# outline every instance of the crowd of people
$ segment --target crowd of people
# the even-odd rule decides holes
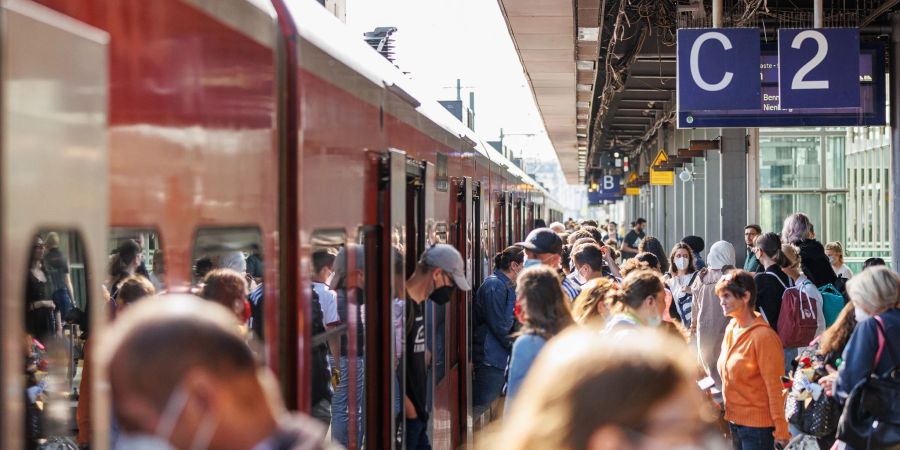
[[[705,243],[700,236],[686,236],[666,253],[659,239],[647,233],[647,221],[636,218],[626,236],[619,236],[617,224],[591,221],[557,223],[531,231],[526,240],[496,254],[494,270],[474,295],[473,404],[476,415],[489,414],[496,422],[480,442],[484,448],[537,449],[723,448],[729,441],[735,450],[897,448],[900,425],[896,419],[900,389],[895,373],[900,357],[892,348],[900,348],[900,277],[876,257],[866,261],[862,272],[855,274],[845,265],[841,243],[820,244],[808,216],[798,213],[787,217],[778,233],[750,223],[744,231],[747,256],[738,267],[732,242],[716,241],[703,258]],[[883,403],[871,404],[876,395]]]

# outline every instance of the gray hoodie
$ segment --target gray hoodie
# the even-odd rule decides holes
[[[699,362],[707,373],[716,382],[716,388],[721,391],[722,385],[721,379],[717,370],[717,364],[726,327],[731,319],[724,315],[719,299],[715,292],[715,285],[723,275],[723,267],[735,265],[734,247],[727,241],[718,241],[711,247],[707,260],[708,267],[703,269],[690,287],[693,295],[692,306],[692,318],[690,330],[691,341],[696,342]]]

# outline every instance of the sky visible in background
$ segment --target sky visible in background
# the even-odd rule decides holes
[[[394,34],[396,45],[396,64],[405,72],[435,100],[456,100],[456,78],[462,79],[464,105],[468,104],[469,92],[475,91],[475,131],[485,140],[498,140],[501,127],[506,135],[503,142],[514,152],[524,152],[524,157],[559,161],[548,137],[497,0],[347,0],[347,24],[354,33],[362,34],[379,26],[393,26],[399,30]],[[516,136],[529,133],[535,136]]]

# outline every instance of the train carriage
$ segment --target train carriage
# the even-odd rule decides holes
[[[7,299],[22,297],[23,246],[34,233],[51,229],[79,231],[79,245],[90,258],[77,283],[89,290],[92,334],[99,333],[108,315],[100,290],[111,248],[128,239],[140,241],[146,264],[168,292],[190,291],[202,274],[201,263],[219,261],[235,253],[258,256],[264,271],[257,280],[262,297],[262,357],[277,375],[289,407],[310,413],[313,399],[310,354],[313,347],[336,338],[344,343],[351,387],[347,400],[349,429],[365,424],[361,436],[350,433],[350,448],[395,448],[397,423],[395,401],[403,388],[403,362],[393,321],[397,300],[405,297],[404,281],[426,247],[442,241],[461,251],[474,287],[490,272],[493,253],[525,237],[536,219],[558,220],[560,213],[550,194],[434,102],[416,94],[415,85],[313,1],[213,0],[157,0],[150,2],[103,0],[8,0],[3,2],[3,213],[4,291]],[[431,411],[430,432],[435,448],[457,448],[471,443],[471,294],[462,292],[447,306],[428,305]],[[19,95],[42,92],[20,79],[47,77],[36,58],[25,58],[16,37],[31,32],[48,37],[39,51],[69,53],[55,62],[55,89],[44,89],[64,101],[46,104],[75,108],[65,95],[92,91],[79,134],[48,134],[42,158],[52,158],[57,170],[48,172],[30,140],[22,140]],[[343,326],[312,336],[311,254],[322,249],[335,250],[346,277],[347,318]],[[26,314],[7,300],[3,330],[3,386],[20,375],[14,340],[26,332],[14,319]],[[16,448],[25,442],[23,398],[5,390],[1,435]],[[92,390],[93,446],[104,449],[109,426],[108,397],[103,389]],[[50,109],[29,111],[46,130],[59,129],[59,112]],[[52,437],[74,437],[75,417],[64,414]],[[80,42],[49,39],[59,32],[84,32]],[[25,176],[39,169],[58,183],[40,184]],[[23,200],[53,197],[39,208],[21,209]],[[81,375],[85,363],[79,361],[70,372],[73,380]],[[93,386],[104,386],[101,373],[92,371]],[[73,331],[66,335],[74,345],[81,343]]]

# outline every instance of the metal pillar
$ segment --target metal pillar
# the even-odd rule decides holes
[[[824,17],[823,0],[814,0],[814,28],[823,28]]]
[[[721,207],[720,188],[721,174],[720,165],[721,157],[719,152],[712,151],[706,153],[705,167],[706,171],[704,179],[705,185],[704,200],[705,230],[696,230],[704,232],[701,236],[705,240],[707,249],[715,242],[721,239]],[[705,136],[706,140],[711,137]]]
[[[891,35],[890,82],[890,108],[891,112],[890,123],[892,136],[891,143],[891,170],[892,184],[891,209],[890,213],[892,218],[891,243],[891,261],[894,271],[900,271],[900,219],[897,218],[897,214],[900,210],[900,13],[892,13],[891,18],[892,31]]]
[[[723,11],[724,9],[723,4],[723,0],[712,0],[712,11],[713,15],[712,20],[712,24],[713,28],[721,28],[723,19]]]
[[[722,200],[721,211],[721,239],[731,242],[735,248],[735,256],[737,261],[744,261],[746,250],[743,238],[743,230],[747,223],[747,145],[746,130],[742,128],[735,129],[722,129],[722,134],[720,146],[721,158],[721,183],[719,193]]]
[[[694,158],[694,174],[695,178],[691,181],[693,190],[692,212],[694,217],[693,221],[694,225],[691,230],[691,235],[705,236],[705,228],[707,220],[707,212],[705,207],[706,169],[706,160],[702,158]]]

